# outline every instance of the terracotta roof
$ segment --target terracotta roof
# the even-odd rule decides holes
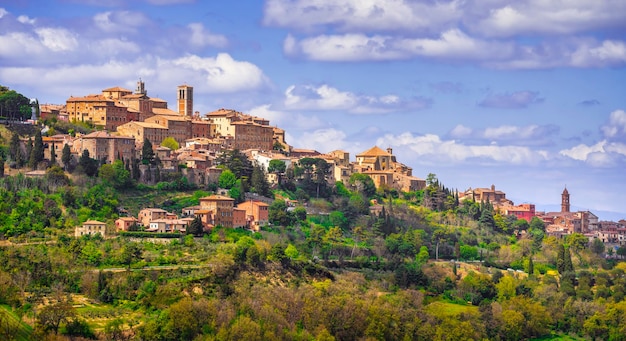
[[[76,102],[95,101],[107,101],[111,102],[114,100],[108,99],[102,95],[86,95],[88,96],[78,97],[71,97],[66,101],[69,102]]]
[[[190,119],[184,116],[174,115],[159,114],[150,118],[151,119],[163,119],[173,121],[190,121]]]
[[[118,219],[118,220],[129,221],[137,221],[137,219],[133,217],[121,217],[119,218]]]
[[[163,99],[154,97],[152,97],[151,96],[150,101],[155,102],[167,102]]]
[[[357,157],[376,156],[391,156],[391,154],[386,151],[383,150],[377,146],[374,146],[368,150],[356,155]]]
[[[163,129],[167,129],[167,128],[159,124],[146,122],[133,121],[126,124],[135,124],[141,127],[146,128]]]
[[[143,94],[130,94],[122,96],[123,99],[133,99],[142,98],[146,98],[147,96]]]
[[[234,201],[234,199],[232,198],[220,195],[213,195],[201,198],[200,197],[200,201],[222,201]]]
[[[153,108],[152,110],[155,115],[162,115],[175,116],[182,117],[184,116],[180,116],[179,113],[170,109],[164,108]]]
[[[88,220],[83,223],[83,225],[88,224],[92,225],[96,224],[101,225],[106,225],[106,223],[95,220]]]
[[[106,92],[117,92],[115,91],[124,92],[131,92],[132,94],[132,91],[127,89],[116,86],[117,87],[108,88],[101,91]]]

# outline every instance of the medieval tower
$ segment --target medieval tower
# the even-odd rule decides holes
[[[565,213],[566,212],[570,212],[570,197],[568,191],[566,187],[562,193],[561,212]]]
[[[193,113],[193,87],[186,85],[182,85],[177,87],[177,104],[178,112],[181,116],[192,117]]]

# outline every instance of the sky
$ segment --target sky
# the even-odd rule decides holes
[[[494,185],[516,203],[534,203],[538,210],[559,210],[562,190],[568,188],[573,210],[591,210],[603,220],[626,219],[626,0],[514,1],[490,0],[211,0],[108,0],[0,0],[0,83],[42,103],[64,104],[68,97],[99,93],[105,88],[119,86],[134,90],[139,79],[144,81],[149,96],[165,99],[175,108],[176,87],[183,84],[194,86],[194,109],[203,114],[225,107],[269,119],[271,124],[285,129],[289,145],[326,152],[338,149],[349,151],[354,162],[355,155],[376,145],[384,149],[390,146],[399,161],[413,168],[413,175],[424,179],[432,172],[448,188],[463,190]]]

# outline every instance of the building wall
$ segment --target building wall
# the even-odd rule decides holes
[[[96,222],[90,223],[91,222],[87,222],[82,225],[83,226],[77,227],[76,226],[75,233],[75,237],[79,237],[85,235],[95,235],[99,233],[102,237],[106,237],[106,224],[100,222]]]
[[[162,115],[156,115],[145,120],[145,122],[159,124],[167,129],[166,135],[175,139],[182,147],[187,139],[191,138],[192,130],[191,120],[187,119],[175,118],[170,118],[166,116]]]
[[[232,125],[235,127],[235,148],[240,150],[251,149],[260,149],[266,151],[272,150],[273,144],[273,127],[260,125],[253,122],[237,122]]]
[[[214,218],[213,225],[217,226],[220,225],[224,227],[233,227],[233,216],[234,200],[230,198],[222,196],[217,196],[215,195],[199,199],[201,208],[214,212]]]

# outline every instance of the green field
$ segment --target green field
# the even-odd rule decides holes
[[[12,339],[20,341],[22,340],[27,341],[32,339],[32,334],[33,330],[32,327],[21,321],[19,317],[15,314],[9,306],[5,305],[0,305],[0,319],[1,323],[0,337],[12,336]],[[8,330],[12,330],[8,335],[6,334]],[[17,330],[13,329],[17,327]]]

